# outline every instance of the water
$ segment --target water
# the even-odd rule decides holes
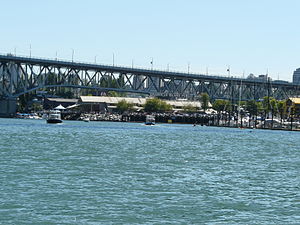
[[[0,224],[216,224],[300,224],[300,165],[299,132],[252,130],[165,124],[154,126],[146,126],[136,123],[83,122],[67,121],[60,125],[46,124],[44,120],[0,119]]]

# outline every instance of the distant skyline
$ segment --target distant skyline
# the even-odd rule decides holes
[[[103,64],[112,64],[126,66],[144,67],[165,70],[172,70],[196,73],[222,75],[228,75],[227,68],[230,67],[231,76],[246,76],[252,73],[256,75],[269,73],[271,78],[292,81],[293,71],[300,67],[300,30],[298,24],[300,20],[300,1],[292,0],[281,1],[261,0],[244,1],[232,0],[223,1],[219,0],[206,1],[202,0],[154,0],[150,1],[136,0],[123,1],[119,0],[105,1],[101,0],[69,1],[47,0],[43,1],[33,0],[13,0],[7,1],[1,0],[1,6],[0,23],[1,27],[0,44],[0,54],[9,53],[26,56],[61,59],[87,62]]]

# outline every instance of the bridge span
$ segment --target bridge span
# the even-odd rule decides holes
[[[85,63],[65,61],[50,59],[30,58],[11,55],[0,55],[0,115],[12,115],[15,111],[16,99],[23,94],[46,88],[61,87],[96,89],[104,92],[108,91],[129,92],[145,94],[173,99],[180,98],[195,99],[202,93],[208,93],[211,99],[229,99],[232,101],[237,101],[241,95],[241,100],[246,100],[253,99],[258,100],[265,96],[272,96],[278,99],[283,99],[294,96],[300,95],[300,86],[289,82],[278,81],[251,79],[223,76],[217,76],[166,71],[115,66]]]

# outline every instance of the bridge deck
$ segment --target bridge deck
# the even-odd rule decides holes
[[[173,78],[197,80],[204,80],[218,82],[240,82],[251,85],[256,84],[262,84],[267,82],[266,80],[250,79],[239,77],[235,77],[210,75],[189,73],[178,72],[158,70],[135,68],[116,66],[87,63],[66,61],[50,59],[34,58],[24,57],[9,55],[0,55],[0,61],[5,62],[26,63],[35,65],[39,65],[52,66],[73,68],[87,70],[95,70],[112,72],[127,73],[152,76],[163,76],[167,78]],[[300,86],[289,82],[279,81],[270,81],[271,86],[295,87]]]

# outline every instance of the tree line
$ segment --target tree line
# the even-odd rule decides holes
[[[158,98],[149,98],[143,106],[143,110],[146,112],[168,112],[172,111],[172,106],[165,101]],[[134,104],[130,103],[125,100],[122,100],[118,102],[116,107],[118,112],[122,113],[126,111],[134,111]],[[207,93],[203,93],[202,95],[201,93],[200,99],[202,107],[201,107],[205,112],[209,107],[209,97]],[[183,106],[183,111],[189,113],[193,113],[199,111],[200,109],[190,104],[186,104],[188,105]]]
[[[295,106],[289,106],[286,100],[276,100],[275,98],[266,96],[262,99],[258,101],[254,100],[242,101],[236,103],[232,103],[230,100],[218,99],[212,102],[211,108],[215,110],[219,115],[224,114],[244,116],[248,116],[252,118],[260,116],[266,118],[271,117],[272,119],[275,117],[279,117],[283,119],[295,114]],[[143,109],[146,112],[166,112],[172,110],[172,106],[168,104],[163,100],[156,98],[150,98],[152,99],[147,99]],[[117,104],[117,110],[122,113],[126,111],[134,111],[134,105],[123,100]],[[202,93],[200,96],[201,108],[205,113],[210,106],[210,96],[206,93]],[[199,111],[201,109],[192,105],[188,104],[183,107],[182,111],[189,113],[194,113]]]

